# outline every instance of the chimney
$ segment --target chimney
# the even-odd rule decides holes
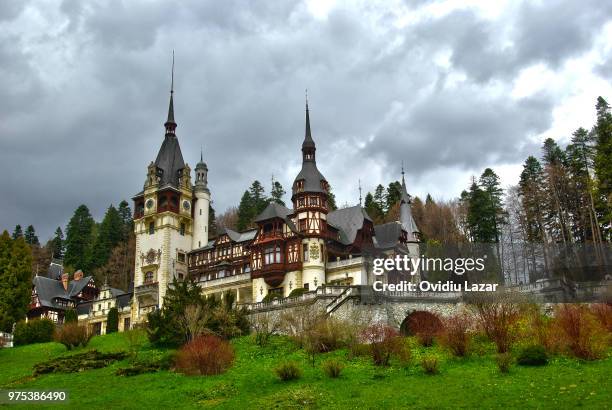
[[[67,290],[68,286],[69,276],[67,273],[63,273],[61,277],[62,284],[65,290]]]

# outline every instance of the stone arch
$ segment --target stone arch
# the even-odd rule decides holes
[[[438,315],[434,312],[423,310],[414,310],[405,317],[400,326],[400,333],[404,336],[411,336],[415,335],[426,327],[425,331],[435,333],[442,329],[443,325]]]

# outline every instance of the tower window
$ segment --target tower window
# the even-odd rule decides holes
[[[308,262],[309,260],[309,253],[308,244],[304,244],[303,247],[303,260],[304,262]]]
[[[155,230],[155,224],[154,222],[150,222],[149,225],[149,233],[150,235],[154,234]]]
[[[179,229],[180,235],[184,236],[185,234],[185,225],[186,224],[182,223],[180,225],[180,231]]]
[[[202,215],[202,209],[200,209],[199,212],[200,215]]]
[[[145,283],[151,283],[153,282],[153,278],[154,276],[153,272],[149,271],[150,272],[146,272],[145,277]]]

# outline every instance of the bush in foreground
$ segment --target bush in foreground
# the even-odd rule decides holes
[[[330,360],[325,361],[322,365],[323,370],[326,375],[331,378],[335,378],[339,377],[344,367],[338,360],[334,359],[330,359]]]
[[[14,337],[13,341],[15,346],[24,345],[35,343],[44,343],[52,341],[55,328],[55,324],[49,319],[36,319],[26,322],[18,322],[15,328]]]
[[[431,375],[437,374],[439,370],[439,361],[437,357],[435,356],[424,356],[421,360],[420,364],[425,373]]]
[[[555,322],[559,329],[564,346],[569,353],[578,358],[588,360],[594,360],[602,357],[606,351],[608,338],[609,336],[601,324],[588,308],[584,306],[576,304],[564,304],[557,308],[555,314]]]
[[[370,351],[374,364],[378,366],[388,366],[392,355],[399,355],[405,353],[403,338],[399,336],[399,332],[393,328],[381,323],[377,323],[369,326],[362,331],[362,338],[370,347]]]
[[[525,366],[542,366],[548,364],[548,356],[544,347],[540,345],[533,345],[522,348],[517,357],[517,364]]]
[[[92,334],[88,331],[87,327],[73,322],[65,324],[56,330],[54,338],[58,342],[64,345],[69,350],[80,346],[85,347],[88,343],[92,336]]]
[[[274,369],[275,374],[278,376],[281,381],[288,381],[298,379],[301,377],[301,371],[298,365],[294,362],[283,362]]]
[[[115,306],[109,310],[107,317],[107,326],[106,333],[108,334],[118,332],[119,318],[118,310]]]
[[[468,301],[469,305],[474,312],[476,316],[478,323],[489,339],[495,343],[498,353],[504,353],[510,350],[511,347],[518,335],[517,325],[520,318],[521,308],[523,304],[521,299],[515,295],[500,292],[491,294],[484,292],[481,294],[476,294],[471,295]]]
[[[496,363],[500,372],[503,373],[508,373],[511,365],[512,363],[512,358],[511,353],[507,352],[505,353],[501,353],[496,356]]]
[[[472,320],[470,315],[464,312],[462,312],[451,316],[445,319],[443,329],[440,338],[442,344],[449,349],[454,356],[463,357],[468,354],[471,336],[469,332],[472,324]]]
[[[117,361],[124,359],[128,355],[124,352],[106,353],[102,353],[95,350],[92,350],[87,352],[61,357],[34,365],[34,377],[41,374],[58,373],[73,373],[80,372],[84,370],[102,368],[107,366]]]
[[[69,323],[78,322],[78,317],[77,313],[75,309],[69,309],[65,311],[64,319],[64,323]]]
[[[408,318],[407,328],[406,333],[416,336],[417,339],[420,344],[425,347],[429,347],[433,345],[435,337],[440,334],[443,329],[443,324],[438,315],[430,312],[418,311],[411,314]]]
[[[197,337],[183,346],[178,352],[176,360],[176,368],[181,372],[190,375],[215,375],[223,373],[232,365],[234,358],[234,351],[231,345],[227,341],[215,336],[207,335]]]

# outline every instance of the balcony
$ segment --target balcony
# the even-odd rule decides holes
[[[199,281],[198,283],[200,287],[204,289],[224,286],[237,284],[250,281],[251,277],[251,273],[244,273],[240,274],[232,275],[226,277],[213,279],[209,280]]]
[[[351,266],[357,266],[362,264],[363,262],[363,257],[356,257],[354,258],[350,258],[343,260],[336,261],[327,263],[327,268],[329,269],[333,269]]]

